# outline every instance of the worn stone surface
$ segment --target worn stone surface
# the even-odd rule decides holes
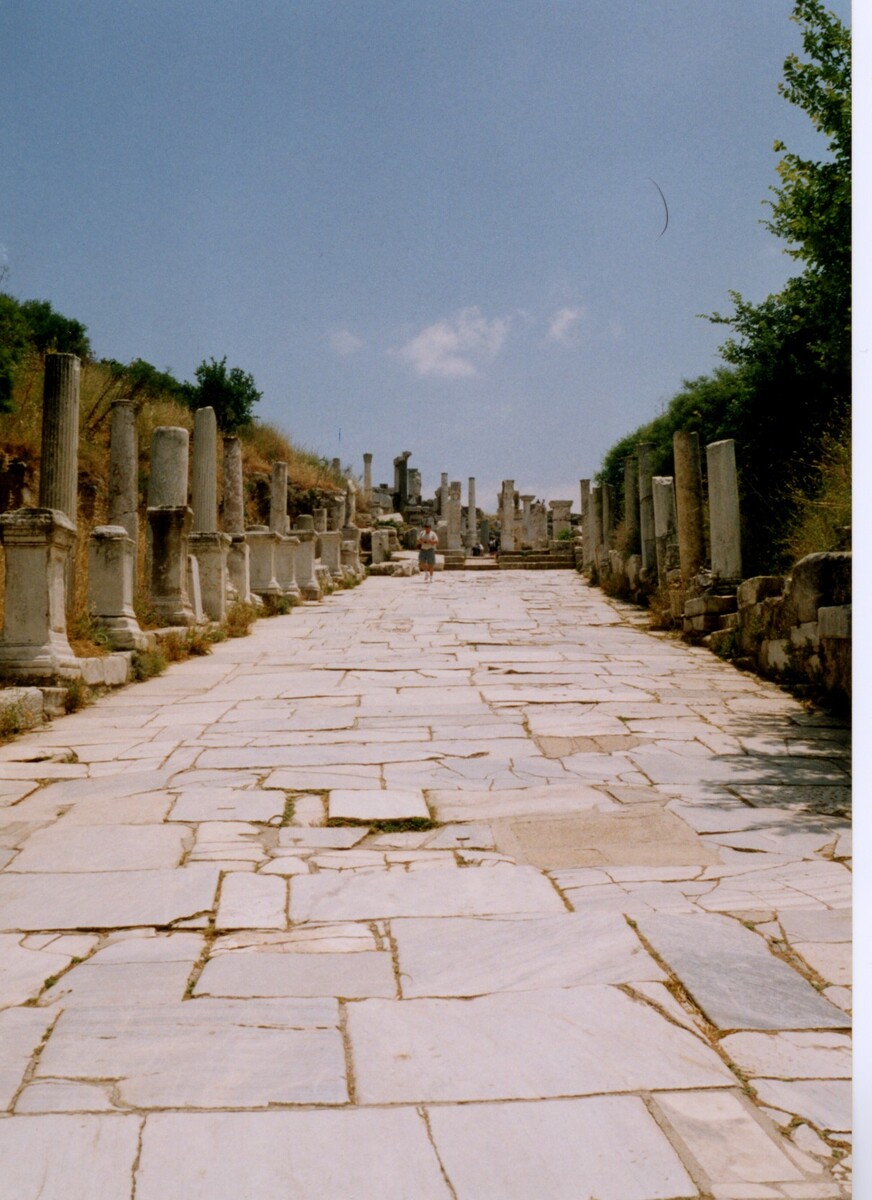
[[[0,1200],[95,1197],[321,1200],[324,1196],[474,1200],[677,1200],[843,1200],[850,1172],[831,1151],[847,1144],[850,1048],[850,747],[846,728],[706,652],[642,630],[636,610],[607,600],[572,572],[439,573],[431,585],[381,578],[254,626],[251,633],[0,746]],[[414,810],[396,806],[397,794],[415,798]]]

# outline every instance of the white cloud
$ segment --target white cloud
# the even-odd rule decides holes
[[[330,333],[328,339],[333,350],[339,355],[344,357],[351,354],[362,347],[364,344],[364,340],[346,329],[339,329]]]
[[[396,351],[397,356],[410,363],[419,375],[447,378],[462,378],[478,375],[477,362],[494,358],[503,347],[510,325],[510,317],[486,319],[477,306],[462,309],[452,317],[427,326]]]
[[[575,327],[580,320],[586,315],[587,311],[584,307],[562,307],[552,315],[546,337],[548,341],[566,345],[574,344]]]

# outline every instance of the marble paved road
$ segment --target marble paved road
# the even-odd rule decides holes
[[[370,1200],[676,1200],[819,1200],[847,1196],[850,1153],[850,843],[847,732],[836,722],[698,649],[644,630],[635,611],[609,602],[570,572],[517,572],[368,580],[362,588],[257,624],[253,633],[0,748],[0,1200]]]

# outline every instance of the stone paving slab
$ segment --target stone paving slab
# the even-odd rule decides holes
[[[822,998],[798,972],[771,954],[764,939],[728,918],[660,914],[640,915],[637,927],[659,956],[664,959],[705,1014],[719,1029],[839,1029],[851,1025],[845,1014]]]
[[[136,1159],[142,1121],[137,1116],[113,1115],[102,1116],[75,1114],[16,1118],[0,1121],[0,1161],[3,1165],[0,1192],[1,1200],[129,1200],[133,1166]]]
[[[458,1200],[572,1200],[594,1196],[599,1200],[656,1200],[698,1196],[696,1188],[677,1154],[638,1097],[597,1097],[588,1099],[546,1100],[534,1103],[447,1105],[427,1109],[434,1141]]]
[[[90,1081],[111,1080],[118,1104],[138,1109],[189,1107],[194,1109],[242,1107],[263,1108],[273,1104],[344,1104],[347,1100],[344,1055],[335,1004],[327,1000],[258,1000],[246,1001],[204,999],[173,1004],[137,1005],[123,1012],[117,1007],[77,1007],[63,1011],[39,1062],[35,1079],[62,1078]]]
[[[689,1033],[668,1023],[646,1006],[633,1001],[616,988],[594,986],[490,995],[470,1000],[427,999],[402,1001],[368,1000],[348,1005],[348,1028],[355,1061],[358,1099],[367,1104],[538,1098],[685,1087],[728,1087],[735,1079],[715,1053]]]
[[[205,865],[193,865],[180,869],[85,873],[0,874],[0,929],[44,930],[120,928],[130,926],[164,926],[212,910],[219,877],[217,868]]]
[[[475,996],[486,993],[666,979],[665,975],[641,945],[635,934],[620,916],[563,914],[549,917],[468,919],[458,918],[448,923],[434,919],[405,919],[391,921],[391,934],[397,947],[403,997],[426,997]]]
[[[191,1200],[241,1200],[242,1196],[260,1200],[286,1200],[290,1197],[407,1200],[451,1200],[452,1194],[445,1180],[421,1114],[411,1109],[359,1110],[342,1111],[261,1113],[155,1114],[146,1119],[137,1178],[136,1200],[165,1200],[176,1196]]]

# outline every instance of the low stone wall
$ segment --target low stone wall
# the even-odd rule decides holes
[[[852,596],[852,553],[837,551],[813,554],[797,562],[789,576],[759,576],[731,586],[705,571],[683,586],[678,570],[659,593],[652,575],[640,570],[638,556],[623,557],[614,550],[595,572],[586,567],[593,580],[608,593],[652,608],[659,596],[667,625],[681,630],[684,639],[700,643],[739,666],[795,688],[799,687],[839,708],[850,703],[852,684],[851,600]],[[577,553],[577,568],[582,570],[581,555]]]

